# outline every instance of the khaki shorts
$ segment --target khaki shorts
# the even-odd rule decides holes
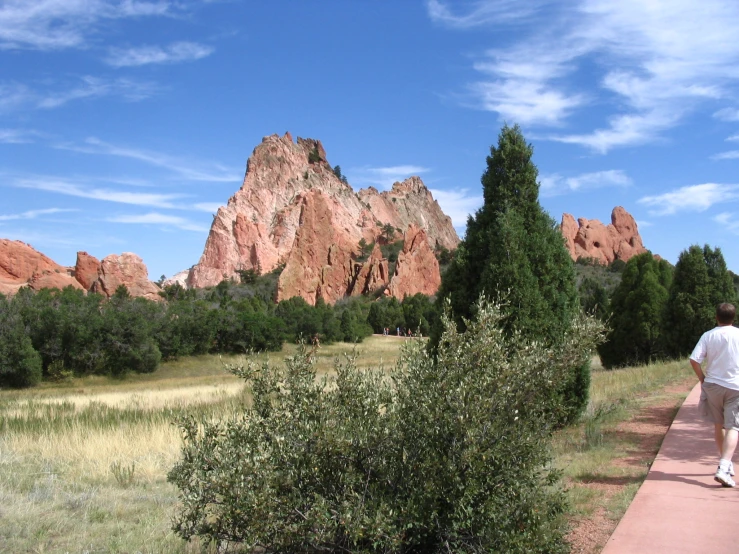
[[[704,417],[716,424],[723,424],[724,429],[731,429],[739,431],[739,390],[735,390],[713,383],[703,382],[700,399],[698,406],[699,413]]]

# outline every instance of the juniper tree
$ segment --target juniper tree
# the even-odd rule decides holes
[[[604,343],[598,349],[603,365],[608,368],[646,363],[664,356],[662,334],[662,317],[667,302],[672,274],[672,269],[669,263],[664,260],[656,260],[649,251],[629,259],[624,270],[621,283],[615,289],[610,302],[609,317],[610,330]]]
[[[681,357],[689,355],[702,333],[714,326],[715,322],[714,318],[716,305],[723,302],[736,302],[736,294],[731,275],[727,268],[720,248],[713,249],[708,245],[702,247],[694,245],[680,253],[675,269],[663,319],[664,343],[665,353],[672,357]]]
[[[573,265],[563,239],[554,221],[539,204],[538,169],[532,161],[533,149],[525,140],[519,127],[505,125],[500,133],[497,146],[491,146],[486,169],[482,176],[484,204],[468,221],[466,234],[442,280],[438,296],[439,307],[448,298],[460,329],[464,327],[463,321],[473,316],[476,299],[482,294],[492,299],[502,299],[505,305],[505,328],[507,333],[520,332],[525,337],[553,345],[561,342],[579,305]],[[589,368],[573,368],[570,381],[562,384],[565,402],[572,406],[572,418],[586,405],[589,382]],[[438,342],[439,327],[432,332],[431,348]]]
[[[487,168],[482,177],[484,204],[468,221],[466,234],[441,284],[439,299],[450,298],[454,315],[458,322],[471,316],[476,299],[483,292],[490,298],[504,297],[508,305],[506,325],[509,331],[516,329],[528,336],[556,344],[561,339],[578,307],[573,265],[555,223],[539,204],[538,170],[532,161],[533,149],[525,140],[518,126],[505,126],[500,133],[497,147],[492,145],[487,161]]]

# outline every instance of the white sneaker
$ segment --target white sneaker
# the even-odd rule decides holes
[[[714,480],[721,484],[722,486],[727,487],[735,487],[735,482],[731,477],[728,471],[724,471],[719,467],[716,472],[714,476]]]
[[[734,469],[733,462],[730,462],[729,469],[728,471],[729,475],[733,477],[735,474]]]

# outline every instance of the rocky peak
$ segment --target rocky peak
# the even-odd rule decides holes
[[[243,185],[216,214],[200,261],[190,271],[187,284],[192,287],[214,286],[224,279],[236,279],[238,270],[251,269],[264,274],[283,264],[287,273],[281,283],[281,298],[287,298],[294,293],[314,301],[317,294],[331,303],[349,293],[355,273],[353,265],[361,238],[368,243],[380,241],[385,225],[401,230],[413,224],[426,231],[426,237],[431,249],[438,244],[454,250],[459,241],[450,219],[445,215],[419,177],[412,177],[381,193],[372,187],[355,193],[351,186],[337,177],[328,162],[324,147],[319,140],[298,138],[296,142],[288,134],[266,136],[249,157]],[[319,240],[308,238],[302,222],[317,218],[310,227],[319,239],[331,242],[319,245]],[[325,270],[329,251],[331,255],[331,271]],[[341,265],[341,277],[337,277],[337,264]]]
[[[132,297],[141,297],[157,301],[162,300],[158,293],[160,288],[148,279],[148,270],[140,257],[133,253],[125,252],[120,255],[112,254],[104,258],[100,264],[98,279],[93,283],[92,291],[103,294],[108,297],[112,296],[120,285],[125,285]]]
[[[77,252],[77,257],[74,272],[75,279],[80,283],[85,290],[90,290],[97,279],[100,269],[100,261],[96,258],[83,251]]]
[[[622,206],[617,206],[612,211],[610,224],[605,225],[596,219],[590,220],[581,217],[576,222],[574,217],[568,213],[563,214],[560,229],[562,234],[565,239],[567,248],[573,260],[583,257],[593,258],[603,264],[609,264],[616,260],[628,261],[632,257],[647,251],[643,244],[634,218]]]

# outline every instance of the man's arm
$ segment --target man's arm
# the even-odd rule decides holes
[[[701,364],[696,361],[692,359],[690,359],[690,363],[696,375],[701,383],[703,383],[705,378],[705,376],[702,369]]]

